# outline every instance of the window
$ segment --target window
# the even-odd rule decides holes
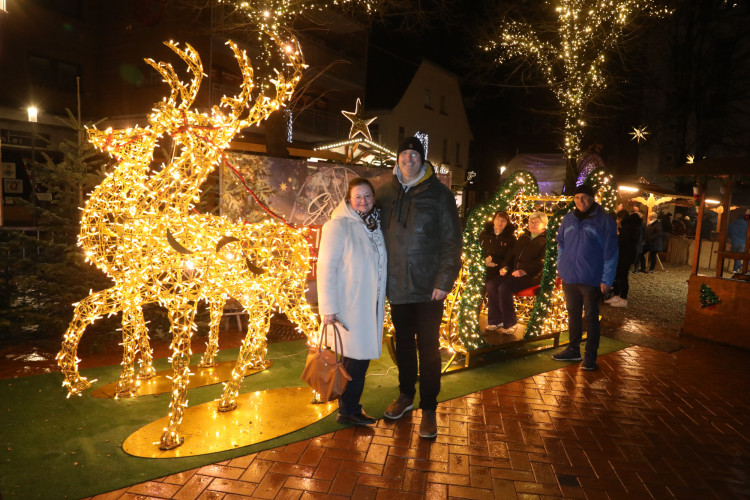
[[[28,63],[32,82],[38,85],[66,90],[76,90],[76,77],[81,75],[80,67],[76,64],[63,61],[54,60],[46,57],[30,54],[28,57]]]
[[[446,107],[446,98],[445,96],[441,96],[440,99],[440,113],[445,114],[447,114]]]
[[[398,141],[399,145],[404,138],[405,136],[405,131],[403,127],[399,127],[398,130]]]
[[[61,14],[76,17],[81,17],[82,11],[81,0],[37,0],[37,3],[45,8]]]
[[[430,89],[425,89],[424,98],[424,107],[427,108],[432,109],[431,102],[431,93]]]
[[[460,156],[460,143],[458,142],[456,142],[455,149],[455,165],[461,165]]]
[[[443,139],[443,153],[442,155],[443,163],[448,163],[448,141],[447,139]]]

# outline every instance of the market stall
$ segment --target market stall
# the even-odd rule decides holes
[[[694,183],[694,191],[698,208],[696,233],[683,330],[684,335],[702,338],[743,348],[750,349],[750,326],[746,318],[747,306],[750,301],[750,277],[748,270],[750,239],[750,227],[744,214],[750,203],[750,158],[718,158],[700,160],[664,174],[671,177],[690,178]],[[708,195],[720,196],[719,229],[715,271],[713,276],[699,274],[700,264],[701,232]],[[745,229],[744,238],[734,239],[734,246],[727,247],[730,228],[736,232],[737,227]],[[726,271],[724,263],[728,258],[742,263],[736,272]],[[745,242],[741,249],[736,246],[737,240]]]

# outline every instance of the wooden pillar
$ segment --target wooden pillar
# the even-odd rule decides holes
[[[729,213],[731,209],[730,207],[731,195],[732,181],[731,177],[728,177],[724,186],[724,192],[721,204],[723,210],[720,219],[719,252],[717,259],[716,274],[716,278],[721,278],[723,274],[724,257],[721,253],[726,251],[726,239]]]
[[[696,275],[697,273],[700,256],[701,236],[702,227],[705,208],[705,193],[704,186],[697,182],[699,189],[698,210],[696,216],[697,219],[695,233],[695,245],[692,265],[691,270],[691,275]]]

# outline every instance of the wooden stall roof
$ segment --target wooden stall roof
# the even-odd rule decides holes
[[[698,160],[693,163],[685,164],[678,168],[661,174],[662,176],[677,177],[675,176],[694,177],[719,177],[717,178],[736,176],[741,176],[750,178],[750,157],[724,157],[722,158],[709,158]]]

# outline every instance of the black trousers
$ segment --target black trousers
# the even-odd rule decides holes
[[[367,370],[369,366],[370,360],[359,360],[342,356],[342,364],[349,374],[351,378],[338,402],[339,413],[343,415],[358,415],[362,409],[360,402],[361,396],[363,392]]]
[[[569,348],[580,351],[580,346],[582,339],[583,322],[582,318],[586,320],[587,330],[587,336],[585,356],[586,361],[595,362],[600,341],[599,304],[602,297],[600,287],[582,284],[568,284],[563,282],[562,287],[568,313],[569,335]]]
[[[418,303],[391,305],[391,314],[395,330],[396,350],[400,392],[412,398],[416,395],[416,382],[419,375],[420,382],[420,409],[435,410],[437,406],[437,397],[440,391],[441,365],[439,330],[443,312],[443,300]]]
[[[630,267],[633,263],[633,258],[628,259],[621,256],[618,262],[613,290],[614,295],[619,296],[624,299],[627,299],[629,288],[629,273]]]

